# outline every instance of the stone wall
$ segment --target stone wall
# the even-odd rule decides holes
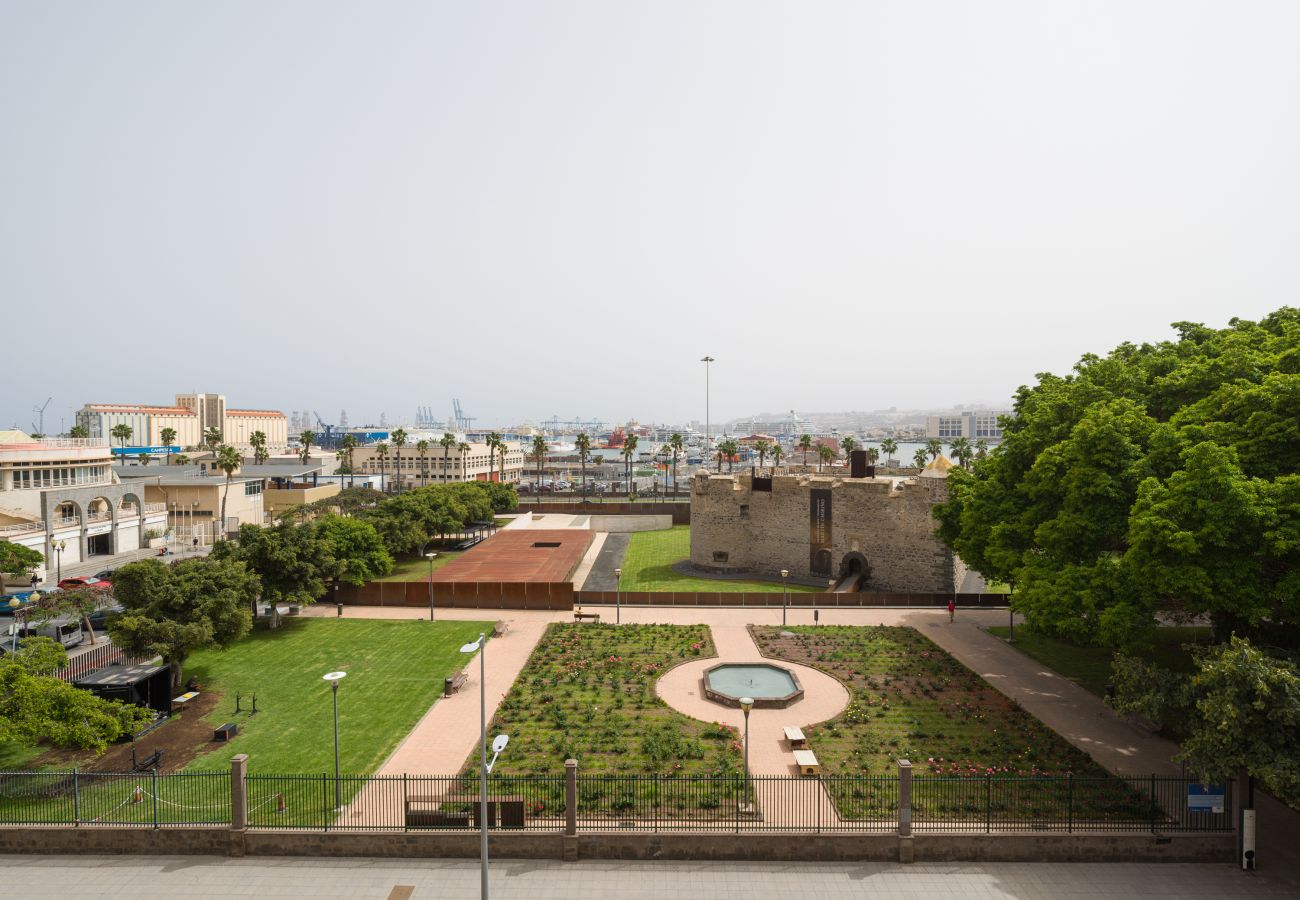
[[[754,489],[755,481],[749,474],[721,475],[699,472],[692,481],[691,563],[703,569],[726,572],[754,572],[776,576],[783,567],[798,577],[814,578],[810,548],[810,500],[812,490],[828,490],[831,498],[830,576],[837,578],[847,573],[851,565],[866,563],[870,576],[863,588],[879,591],[922,592],[950,592],[955,589],[953,554],[936,537],[932,508],[948,498],[945,478],[863,479],[809,475],[780,475],[757,482],[770,484],[770,491]]]

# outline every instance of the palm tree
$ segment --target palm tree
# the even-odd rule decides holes
[[[535,484],[535,492],[540,496],[540,488],[543,472],[543,466],[548,449],[546,441],[543,435],[539,434],[533,436],[530,455],[536,464],[537,468],[537,480]]]
[[[578,452],[582,475],[583,493],[584,503],[587,499],[587,492],[586,463],[590,453],[590,437],[584,432],[580,432],[575,439],[575,448]]]
[[[505,483],[504,473],[504,469],[507,453],[509,449],[507,442],[504,439],[499,442],[498,451],[500,458],[500,466],[499,483]]]
[[[728,466],[728,472],[731,473],[734,468],[734,462],[739,451],[738,443],[733,439],[727,438],[720,445],[726,454]]]
[[[673,494],[675,498],[678,493],[678,480],[677,467],[680,456],[684,454],[685,450],[685,442],[683,436],[676,432],[671,435],[668,445],[671,451],[672,462]]]
[[[773,459],[774,470],[779,467],[780,461],[785,454],[779,443],[774,443],[771,451]]]
[[[400,452],[402,447],[406,446],[408,436],[404,429],[399,428],[391,434],[391,438],[394,448],[397,492],[403,490],[403,477],[401,471],[401,463]]]
[[[389,450],[387,442],[381,442],[376,445],[376,453],[380,464],[381,484],[381,492],[385,491],[385,465]]]
[[[457,443],[457,449],[460,457],[461,469],[461,481],[467,480],[467,461],[468,453],[471,449],[471,445],[464,442]]]
[[[840,445],[843,450],[846,460],[850,457],[852,451],[858,448],[858,443],[851,435],[847,435],[840,441]]]
[[[799,439],[796,446],[803,452],[803,464],[806,468],[807,464],[807,453],[812,449],[813,443],[811,435],[807,434],[802,434]]]
[[[450,449],[457,446],[457,441],[455,435],[449,432],[445,432],[443,436],[439,439],[438,444],[444,449],[444,464],[442,474],[442,480],[445,482],[449,480],[448,467],[449,469],[449,455]]]
[[[632,457],[636,449],[638,441],[637,435],[629,433],[626,437],[624,443],[621,453],[624,459],[625,475],[625,488],[629,496],[632,492]]]
[[[764,465],[766,458],[771,451],[771,444],[763,438],[754,443],[753,448],[758,455],[759,459],[759,467],[761,470]]]
[[[211,452],[215,454],[223,439],[221,430],[215,426],[209,426],[204,432],[202,438],[203,442]]]
[[[124,463],[125,461],[125,450],[126,442],[131,439],[133,432],[132,427],[123,423],[112,426],[110,433],[111,436],[119,441],[122,452],[122,457]]]
[[[926,442],[926,450],[932,459],[937,459],[942,452],[942,442],[937,439],[931,439]]]
[[[925,468],[929,460],[928,452],[926,448],[918,448],[915,452],[913,458],[914,464],[919,468]]]
[[[354,461],[354,452],[358,444],[357,438],[352,434],[345,434],[340,442],[340,446],[344,454],[347,474],[355,474]]]
[[[969,461],[973,453],[973,448],[970,442],[965,436],[955,438],[950,442],[950,446],[953,456],[963,468],[969,468]]]
[[[418,452],[421,465],[421,486],[427,485],[427,454],[431,445],[428,440],[420,439],[415,445]]]
[[[819,458],[819,464],[818,471],[821,472],[824,464],[833,460],[836,455],[836,451],[831,447],[823,444],[818,446],[817,450],[817,454]]]
[[[177,455],[174,460],[174,463],[179,466],[188,465],[190,459],[188,455],[183,453]]]
[[[886,464],[898,449],[898,444],[896,440],[891,437],[883,439],[880,443],[880,449],[884,456]]]
[[[264,432],[257,430],[250,435],[249,442],[254,451],[254,459],[256,464],[260,465],[266,462],[269,457],[267,446],[267,437]]]
[[[502,443],[502,437],[500,433],[493,431],[486,437],[486,442],[489,452],[489,481],[495,468],[496,452]]]
[[[227,445],[222,445],[217,452],[216,463],[218,468],[226,474],[226,484],[222,499],[220,532],[222,541],[226,539],[226,513],[228,494],[234,472],[238,470],[242,462],[242,457],[234,447]]]
[[[85,439],[89,438],[89,432],[87,427],[80,425],[74,425],[69,431],[68,437],[76,439]]]
[[[874,447],[869,447],[866,451],[870,465],[874,466],[879,458],[879,450]]]
[[[975,459],[985,459],[988,453],[988,443],[986,439],[980,438],[974,443],[975,455]]]
[[[167,449],[167,464],[170,465],[171,461],[172,453],[171,449],[175,442],[177,437],[177,433],[175,429],[167,427],[160,430],[160,438],[162,442]]]
[[[138,454],[138,460],[142,466],[147,466],[152,458],[148,452],[142,452]]]

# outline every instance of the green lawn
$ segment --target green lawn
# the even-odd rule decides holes
[[[196,676],[205,689],[219,692],[223,699],[209,718],[213,726],[234,721],[241,730],[235,739],[191,760],[186,771],[224,769],[233,754],[248,753],[251,772],[290,774],[333,772],[333,751],[331,689],[321,676],[337,669],[348,673],[338,689],[342,772],[360,774],[373,772],[441,695],[445,675],[468,664],[458,648],[492,625],[486,622],[404,620],[322,619],[287,619],[279,630],[259,631],[226,651],[212,650],[195,654],[185,667],[185,677]],[[243,695],[242,713],[233,714],[236,691]],[[257,693],[258,714],[249,714],[252,692]]]
[[[1106,684],[1111,680],[1113,650],[1108,648],[1075,645],[1040,633],[1023,624],[1015,629],[1015,639],[1012,646],[1097,695],[1104,696]],[[1174,671],[1192,672],[1192,659],[1184,644],[1208,641],[1211,629],[1202,627],[1163,627],[1156,630],[1153,645],[1139,651],[1139,655],[1149,661]],[[1011,635],[1008,627],[989,627],[989,633],[1004,639]]]
[[[426,557],[417,556],[397,559],[393,573],[375,580],[382,582],[395,582],[418,581],[427,579],[430,571],[430,562]],[[433,561],[433,570],[435,571],[461,555],[463,551],[438,551],[438,555]]]
[[[34,744],[15,741],[0,742],[0,771],[16,771],[29,769],[32,762],[44,753],[47,749]]]
[[[667,530],[633,533],[622,566],[620,588],[625,591],[684,592],[751,592],[780,593],[783,587],[779,582],[715,579],[685,576],[675,571],[671,564],[690,558],[690,526],[680,525]],[[820,588],[791,584],[788,589],[793,593],[819,592]]]

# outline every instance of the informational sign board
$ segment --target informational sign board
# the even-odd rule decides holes
[[[810,493],[810,570],[812,574],[827,576],[831,575],[831,565],[833,538],[832,523],[832,492],[828,489],[812,489]]]
[[[1225,806],[1225,790],[1222,784],[1189,783],[1188,788],[1187,804],[1189,812],[1200,812],[1223,813]]]

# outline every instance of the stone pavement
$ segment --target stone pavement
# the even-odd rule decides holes
[[[491,862],[490,891],[497,900],[784,900],[937,900],[941,898],[986,898],[990,900],[1088,900],[1141,897],[1150,900],[1269,900],[1295,896],[1287,888],[1258,875],[1245,875],[1226,865],[1012,863],[956,864],[688,862],[499,860]],[[479,897],[479,866],[476,860],[436,860],[82,856],[71,857],[0,856],[4,897],[19,900],[132,897],[138,899],[271,897],[469,900]]]

